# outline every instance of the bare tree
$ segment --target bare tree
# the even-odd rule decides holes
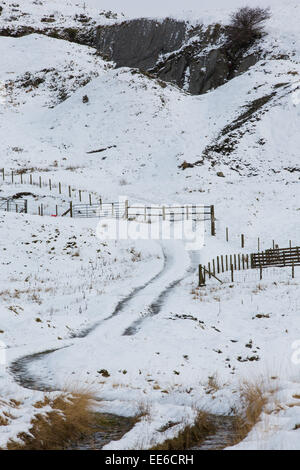
[[[262,8],[258,7],[254,8],[244,7],[239,9],[231,15],[231,20],[229,24],[226,28],[227,44],[228,47],[233,50],[239,50],[251,46],[256,40],[261,38],[264,34],[264,22],[271,17],[271,13],[270,8]]]

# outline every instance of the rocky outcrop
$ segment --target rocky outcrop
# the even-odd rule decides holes
[[[111,26],[99,27],[96,39],[96,47],[119,67],[125,66],[141,68],[147,70],[155,65],[160,55],[174,51],[181,47],[185,40],[187,27],[186,23],[168,19],[161,21],[145,19],[137,19],[130,21],[126,21],[120,24],[116,24]]]
[[[95,44],[101,54],[115,62],[117,67],[125,66],[138,68],[151,73],[165,81],[173,83],[193,94],[202,94],[225,83],[229,79],[245,71],[259,59],[256,54],[248,55],[243,53],[239,57],[231,58],[224,44],[224,29],[218,24],[205,28],[200,25],[192,28],[185,22],[166,19],[160,22],[155,20],[145,19],[137,19],[110,26],[98,27]]]
[[[223,84],[230,79],[239,74],[244,72],[258,60],[258,54],[248,54],[244,50],[239,54],[231,55],[224,44],[224,28],[218,23],[205,28],[201,25],[192,28],[187,22],[167,18],[162,21],[142,18],[101,26],[97,26],[88,21],[84,22],[80,21],[76,27],[56,27],[43,22],[43,27],[36,28],[32,26],[4,27],[0,28],[0,35],[17,37],[34,33],[45,34],[52,37],[66,40],[84,45],[95,47],[105,59],[113,61],[117,67],[125,66],[139,69],[165,81],[173,83],[192,94],[202,94]]]

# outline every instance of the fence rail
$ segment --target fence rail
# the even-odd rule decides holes
[[[251,254],[251,268],[255,269],[256,268],[274,266],[280,267],[287,266],[293,266],[300,265],[300,247],[291,247],[287,248],[280,248],[270,249],[263,252]]]
[[[89,193],[89,203],[81,203],[81,190],[79,190],[79,203],[74,204],[72,200],[69,200],[69,209],[65,205],[62,207],[55,206],[55,210],[49,214],[57,217],[59,215],[64,216],[68,215],[75,218],[124,218],[130,220],[144,221],[147,222],[154,220],[163,220],[176,221],[181,220],[204,221],[210,221],[210,231],[212,236],[216,236],[216,223],[214,205],[187,204],[183,205],[174,205],[170,204],[162,205],[155,204],[149,205],[136,204],[129,207],[128,201],[120,202],[103,203],[101,198],[98,202],[92,202],[92,195]],[[17,202],[13,198],[6,198],[0,199],[0,210],[19,212],[28,212],[28,200],[19,198]],[[43,217],[48,209],[42,202],[38,207],[37,214]],[[68,185],[69,199],[73,194],[73,189]],[[50,178],[48,182],[50,192],[54,186]],[[45,184],[40,177],[37,184],[41,187]],[[62,192],[62,184],[58,182],[58,189],[60,195]],[[28,177],[30,177],[29,184],[34,184],[31,172]],[[20,182],[24,184],[23,173],[20,173]],[[11,176],[13,183],[15,175],[12,171]],[[5,178],[5,173],[3,169],[3,181]]]
[[[126,213],[126,206],[127,208],[126,202],[122,203],[116,203],[82,204],[76,204],[70,206],[70,213],[71,217],[84,218],[94,218],[92,217],[99,218],[105,217],[116,218],[121,218],[125,217]]]
[[[172,221],[180,220],[211,221],[211,235],[216,235],[214,206],[192,205],[173,206],[171,205],[152,205],[150,206],[136,205],[129,206],[128,201],[123,202],[111,203],[85,204],[74,204],[70,203],[70,209],[63,214],[64,215],[69,213],[71,217],[92,218],[92,217],[99,218],[105,217],[118,218],[124,218],[130,220],[140,220],[147,222],[153,218]]]
[[[180,220],[184,219],[199,220],[200,215],[203,219],[201,220],[210,220],[211,218],[212,206],[194,205],[190,205],[185,205],[178,206],[168,205],[153,205],[149,206],[137,205],[130,206],[128,209],[128,217],[142,217],[145,221],[149,218],[155,217],[156,218],[161,218],[164,220]]]
[[[3,198],[0,198],[0,210],[8,212],[27,213],[27,200],[25,199],[4,198]]]
[[[209,279],[213,277],[222,282],[215,274],[220,274],[230,272],[230,276],[231,282],[234,282],[234,273],[240,271],[251,269],[259,269],[259,274],[260,280],[262,280],[263,274],[263,268],[272,267],[292,267],[292,278],[294,278],[295,273],[294,266],[300,266],[300,247],[296,246],[297,247],[281,248],[269,249],[263,252],[249,254],[235,254],[218,256],[205,266],[201,264],[199,266],[199,286],[206,286],[206,275]]]

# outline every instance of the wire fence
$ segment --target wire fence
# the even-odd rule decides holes
[[[116,202],[114,203],[110,203],[88,204],[76,204],[71,206],[68,212],[72,217],[79,218],[125,218],[126,214],[126,202]]]
[[[277,267],[271,267],[262,271],[262,277],[260,269],[252,269],[241,271],[234,271],[234,284],[247,283],[263,284],[265,282],[294,282],[300,273],[300,267],[295,268],[294,272],[292,271],[292,267],[287,267],[283,268]],[[223,284],[231,284],[232,282],[231,275],[228,271],[218,276]],[[214,285],[220,285],[219,281],[213,276],[209,280],[209,284]]]
[[[0,198],[0,210],[8,212],[25,213],[27,213],[27,200],[23,199],[5,198]]]
[[[282,277],[282,273],[288,273],[288,277],[295,278],[295,270],[296,266],[300,266],[300,251],[299,247],[291,247],[287,248],[279,248],[266,250],[265,252],[248,254],[235,254],[218,256],[206,265],[199,264],[199,276],[198,287],[205,286],[207,281],[214,280],[220,283],[229,282],[239,282],[242,280],[257,280],[261,281],[270,277],[270,273],[276,276],[276,280]]]

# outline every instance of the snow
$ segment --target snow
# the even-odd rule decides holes
[[[273,17],[267,23],[269,34],[264,41],[265,57],[248,71],[205,95],[195,96],[126,68],[116,70],[98,56],[93,48],[35,34],[18,38],[0,37],[0,77],[8,92],[0,109],[2,164],[8,175],[10,170],[31,169],[35,181],[53,179],[54,190],[28,185],[28,170],[21,185],[18,174],[13,184],[8,177],[0,183],[1,196],[10,196],[22,191],[32,191],[29,214],[0,213],[1,290],[0,295],[0,340],[6,344],[7,367],[0,366],[1,411],[12,411],[12,397],[20,402],[7,426],[0,426],[0,446],[29,428],[35,412],[34,403],[44,396],[43,391],[25,389],[16,383],[8,367],[18,358],[52,349],[58,350],[28,364],[28,373],[36,379],[37,389],[49,386],[56,391],[77,382],[91,385],[99,401],[96,409],[127,416],[147,408],[148,414],[119,441],[106,445],[110,449],[147,448],[176,434],[183,425],[192,422],[198,408],[226,415],[239,407],[239,386],[242,379],[275,381],[277,391],[268,393],[268,402],[260,421],[246,439],[234,448],[299,449],[299,365],[292,361],[295,341],[299,340],[299,268],[292,280],[290,268],[264,270],[262,282],[256,270],[236,273],[233,287],[226,274],[223,285],[212,279],[204,289],[197,289],[197,265],[207,263],[219,255],[256,252],[258,236],[261,249],[271,248],[273,240],[281,246],[299,245],[299,127],[300,109],[296,94],[299,83],[299,8],[296,2],[281,3],[273,0]],[[187,252],[182,241],[102,241],[96,238],[97,219],[86,220],[35,216],[38,203],[43,202],[46,214],[50,216],[56,203],[61,209],[69,207],[68,185],[72,185],[74,201],[78,202],[78,190],[82,188],[86,203],[88,192],[108,203],[127,195],[130,203],[185,204],[215,204],[217,236],[211,237],[207,223],[204,248],[198,252]],[[222,141],[222,131],[245,113],[250,104],[272,94],[272,99],[242,125],[236,146],[227,157],[213,152],[203,163],[184,170],[178,168],[183,161],[200,162],[206,146]],[[30,14],[10,23],[31,24],[54,12],[58,25],[73,25],[74,3],[54,1],[36,5],[27,0],[19,10]],[[226,21],[236,2],[211,3],[210,10],[205,11],[196,3],[192,21]],[[118,21],[100,16],[97,3],[86,2],[86,13],[99,23]],[[216,373],[220,390],[210,391],[207,379]],[[158,431],[169,421],[180,423],[164,432]],[[150,16],[161,16],[165,12],[154,5]],[[36,86],[25,82],[29,79],[45,79]],[[245,250],[240,247],[240,233],[245,234]],[[57,182],[63,182],[63,195],[58,195]],[[111,374],[106,379],[98,372],[104,368]],[[130,16],[138,15],[138,8],[132,6]],[[229,242],[224,241],[226,226],[229,230]],[[0,18],[1,25],[6,23],[5,10]],[[108,150],[93,154],[86,153],[101,148]],[[221,170],[226,178],[216,175]]]

